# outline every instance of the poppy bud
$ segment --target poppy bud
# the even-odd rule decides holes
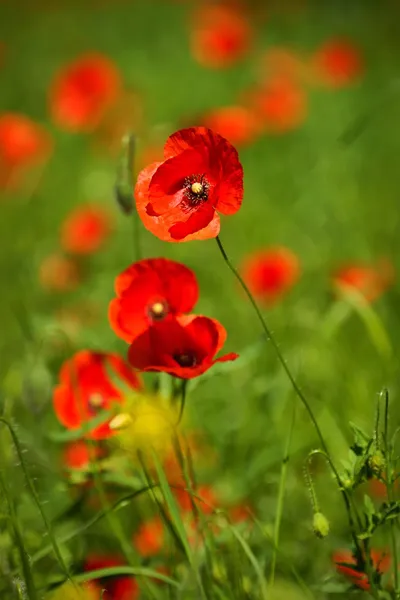
[[[371,470],[373,474],[379,476],[383,470],[385,466],[385,460],[383,455],[380,451],[376,451],[375,454],[371,455],[368,459],[368,465]]]
[[[347,475],[346,475],[341,478],[341,485],[344,490],[351,490],[353,486],[354,483],[352,479]]]
[[[330,525],[329,527],[329,522],[325,516],[320,512],[315,512],[313,520],[313,528],[315,535],[321,539],[326,537],[329,533]]]

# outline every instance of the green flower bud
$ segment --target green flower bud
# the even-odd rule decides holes
[[[385,466],[385,460],[383,454],[379,451],[376,452],[376,453],[368,457],[368,465],[372,472],[376,475],[380,475],[383,470],[384,470]]]
[[[325,516],[320,512],[315,512],[313,520],[313,529],[316,536],[322,539],[326,537],[329,533],[330,527],[329,522]]]

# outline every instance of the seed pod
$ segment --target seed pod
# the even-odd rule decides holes
[[[313,529],[316,536],[322,539],[326,537],[329,533],[330,528],[328,519],[320,512],[315,512],[313,520]]]

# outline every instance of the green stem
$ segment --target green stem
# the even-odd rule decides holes
[[[182,380],[181,391],[180,406],[179,413],[176,425],[177,426],[179,425],[182,419],[185,407],[186,399],[186,395],[188,380],[184,379]]]
[[[2,472],[0,469],[0,488],[8,506],[9,513],[14,533],[14,537],[20,557],[24,579],[29,600],[37,600],[38,598],[36,591],[32,573],[30,565],[29,556],[26,550],[21,530],[19,524],[18,518],[16,514],[15,507],[10,497],[9,492]]]
[[[100,502],[105,513],[110,526],[120,544],[123,553],[129,565],[133,567],[136,565],[136,559],[134,549],[126,537],[124,530],[118,518],[112,509],[109,503],[105,492],[98,465],[93,454],[93,460],[91,460],[91,469],[95,486],[99,496]],[[90,447],[95,448],[93,442],[91,442]]]
[[[388,436],[389,405],[389,394],[387,389],[384,393],[385,395],[384,432],[384,439],[386,466],[386,474],[387,496],[390,505],[394,500],[394,494],[392,476],[392,469],[391,452],[389,447]],[[393,560],[393,572],[394,576],[395,592],[398,593],[399,585],[398,558],[394,519],[390,520],[390,529]]]
[[[359,542],[355,531],[352,526],[353,522],[350,501],[347,493],[342,486],[339,474],[334,464],[321,430],[315,416],[307,399],[304,395],[293,376],[281,352],[277,343],[251,293],[243,279],[235,268],[227,255],[218,235],[216,239],[218,247],[226,264],[238,281],[246,294],[256,313],[268,341],[269,340],[279,361],[295,392],[305,408],[313,424],[329,464],[334,475],[343,498],[348,516],[354,542],[359,549]]]
[[[282,461],[282,465],[280,479],[276,514],[275,519],[273,543],[273,551],[270,575],[270,586],[272,587],[274,583],[277,558],[277,552],[279,544],[280,527],[282,518],[285,492],[289,458],[290,449],[294,427],[296,412],[296,402],[293,401],[293,409],[291,422],[289,427],[289,431],[284,452],[284,456]]]
[[[69,571],[69,569],[60,551],[58,543],[53,532],[52,527],[44,511],[32,480],[27,469],[22,450],[17,436],[14,430],[7,420],[0,416],[0,421],[7,427],[11,435],[27,484],[32,497],[39,511],[48,533],[50,541],[51,541],[54,553],[68,580],[75,585]]]

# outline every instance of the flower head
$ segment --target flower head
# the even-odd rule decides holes
[[[53,403],[56,416],[63,425],[69,429],[78,429],[86,422],[94,418],[99,411],[109,408],[124,401],[124,396],[122,392],[112,381],[107,369],[123,382],[134,390],[140,389],[141,385],[137,375],[118,355],[82,350],[64,363],[59,373],[59,383],[53,394]],[[114,433],[109,426],[109,422],[105,422],[94,429],[86,436],[95,439],[107,438]]]
[[[302,125],[306,117],[307,111],[307,98],[305,92],[294,79],[284,76],[276,76],[267,81],[262,87],[254,92],[253,97],[254,110],[258,113],[263,122],[267,132],[277,134],[282,134],[295,129]]]
[[[329,87],[340,88],[350,84],[359,79],[363,71],[363,61],[359,51],[350,41],[342,39],[332,39],[323,44],[314,55],[312,60],[314,68],[316,80],[321,82]]]
[[[246,283],[253,295],[268,304],[275,302],[286,293],[296,282],[300,274],[300,270],[298,258],[288,249],[284,247],[277,247],[258,251],[245,258],[241,268],[242,275]]]
[[[164,148],[164,162],[151,164],[140,172],[135,188],[135,199],[138,212],[146,228],[163,241],[177,242],[216,237],[219,232],[220,224],[218,212],[229,216],[239,210],[243,197],[243,172],[236,149],[224,138],[205,127],[194,127],[180,130],[169,137]]]
[[[141,556],[146,557],[157,555],[163,547],[165,534],[164,526],[162,520],[159,516],[157,516],[141,524],[134,536],[133,543],[135,547]]]
[[[61,244],[64,250],[73,254],[81,254],[85,255],[94,253],[102,246],[110,234],[111,230],[110,214],[100,206],[89,205],[85,206],[79,206],[72,211],[64,222],[61,229]]]
[[[90,131],[98,125],[106,112],[118,97],[121,87],[121,77],[114,63],[108,57],[95,53],[83,55],[63,67],[57,75],[51,86],[49,99],[51,115],[56,124],[62,128],[71,132]]]
[[[61,254],[53,254],[46,257],[41,263],[39,271],[39,279],[42,286],[45,290],[52,292],[66,292],[74,290],[79,284],[81,280],[81,274],[78,264],[72,259]]]
[[[345,576],[357,587],[367,591],[370,589],[370,582],[365,571],[365,559],[359,560],[348,550],[342,550],[334,552],[333,556],[333,561],[335,562],[337,571]],[[379,582],[381,575],[387,572],[390,567],[391,559],[387,552],[375,550],[371,550],[371,560],[374,571],[373,576],[375,581]]]
[[[128,352],[128,359],[131,365],[140,370],[165,372],[183,379],[191,379],[204,373],[217,362],[222,362],[236,359],[239,355],[231,353],[215,359],[216,354],[222,349],[226,339],[226,332],[223,326],[216,320],[201,316],[188,316],[175,319],[161,321],[133,340]]]
[[[111,301],[109,309],[109,319],[112,328],[119,337],[129,342],[142,333],[150,326],[167,318],[191,311],[198,299],[198,286],[194,273],[187,267],[179,263],[163,258],[141,260],[133,264],[118,275],[115,281],[115,290],[118,297]]]
[[[254,141],[261,132],[262,129],[260,120],[254,111],[248,107],[237,105],[213,109],[204,116],[202,120],[205,126],[228,140],[234,145],[245,145]]]
[[[16,113],[3,113],[0,117],[0,165],[6,168],[17,168],[26,167],[41,161],[49,154],[52,144],[50,136],[43,126],[31,120],[28,116]]]
[[[95,580],[99,585],[103,595],[101,596],[102,600],[136,600],[140,594],[139,586],[133,577],[121,576],[109,577],[103,579]],[[113,556],[95,555],[90,555],[85,562],[84,569],[87,572],[108,568],[121,566],[124,564],[123,561]]]
[[[202,66],[219,69],[230,66],[243,57],[249,49],[252,37],[252,30],[244,12],[237,7],[210,4],[203,7],[195,12],[193,22],[191,38],[191,47],[193,56]]]
[[[360,264],[352,264],[346,265],[337,270],[333,277],[334,286],[342,293],[346,293],[346,291],[355,291],[362,295],[367,302],[372,302],[379,298],[382,294],[394,280],[394,274],[392,265],[384,259],[377,267],[372,265]]]

